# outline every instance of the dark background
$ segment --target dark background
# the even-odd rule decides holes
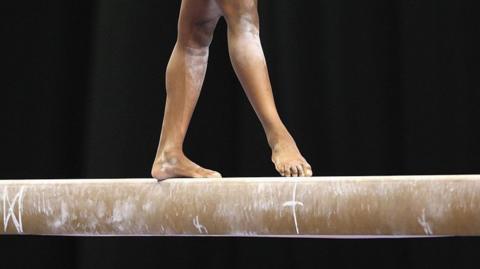
[[[480,64],[479,49],[480,21],[475,1],[403,0],[322,0],[316,1],[260,0],[261,35],[279,112],[317,176],[350,175],[434,174],[465,174],[480,173],[480,127]],[[0,11],[2,73],[0,85],[0,178],[87,178],[148,177],[159,137],[165,99],[164,73],[176,36],[176,23],[180,1],[128,0],[49,1],[17,1],[4,5]],[[23,237],[0,237],[0,268],[28,267],[45,268],[117,268],[123,266],[170,268],[202,267],[207,268],[271,268],[315,267],[337,264],[352,268],[362,265],[377,265],[390,268],[432,268],[441,265],[470,268],[480,244],[479,238],[462,238],[386,240],[342,240],[142,238],[89,238]],[[276,176],[263,131],[229,64],[225,23],[220,21],[212,44],[206,81],[185,142],[185,151],[191,159],[228,177]],[[163,266],[172,261],[174,266]]]

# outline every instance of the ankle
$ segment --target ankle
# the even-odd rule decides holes
[[[282,126],[274,128],[269,129],[266,133],[268,142],[271,148],[272,148],[276,145],[284,141],[292,139],[291,135],[290,134],[283,124]]]
[[[157,160],[166,161],[173,161],[178,159],[184,156],[183,150],[179,148],[166,148],[159,150],[156,157]]]

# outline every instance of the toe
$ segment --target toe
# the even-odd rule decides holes
[[[313,175],[312,169],[310,165],[306,164],[303,165],[305,176],[310,177]]]
[[[297,165],[297,169],[299,172],[299,176],[301,177],[305,177],[305,171],[302,165]]]
[[[220,173],[216,171],[208,169],[203,169],[203,173],[204,177],[209,178],[220,178],[222,177]]]
[[[299,175],[296,165],[292,165],[290,168],[292,177],[298,177],[298,173]]]
[[[222,178],[222,176],[219,172],[213,171],[211,171],[213,172],[209,174],[209,177],[214,178]]]
[[[275,164],[275,168],[278,172],[279,174],[283,176],[283,167],[280,166],[275,163],[273,164]]]
[[[287,165],[283,166],[285,167],[284,170],[284,176],[287,177],[291,177],[291,171],[290,166]]]
[[[285,177],[286,175],[286,169],[285,165],[281,164],[283,165],[280,165],[280,170],[279,171],[281,175]]]

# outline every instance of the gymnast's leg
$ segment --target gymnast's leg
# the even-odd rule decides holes
[[[259,21],[257,9],[257,0],[217,0],[221,8],[228,25],[228,37],[229,51],[232,64],[246,94],[264,128],[269,144],[272,150],[272,160],[278,172],[284,176],[312,176],[312,172],[311,167],[300,153],[294,140],[282,122],[276,109],[273,96],[266,63],[259,35]]]
[[[201,167],[190,160],[183,154],[183,143],[190,120],[198,99],[202,86],[206,71],[210,44],[212,40],[215,27],[222,14],[214,0],[182,0],[178,24],[178,34],[177,41],[168,64],[166,74],[166,89],[167,95],[164,116],[158,149],[151,173],[153,177],[160,180],[173,177],[221,177],[220,173]]]

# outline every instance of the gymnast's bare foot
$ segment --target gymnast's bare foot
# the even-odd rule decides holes
[[[203,168],[190,160],[181,152],[166,152],[158,154],[153,165],[151,173],[153,177],[159,180],[163,180],[169,178],[181,177],[202,178],[222,178],[221,174],[215,171]]]
[[[290,177],[295,177],[299,176],[304,177],[311,177],[313,173],[310,165],[301,154],[294,140],[290,134],[286,131],[282,131],[281,134],[271,135],[268,140],[272,150],[272,161],[275,165],[276,170],[283,176]]]

